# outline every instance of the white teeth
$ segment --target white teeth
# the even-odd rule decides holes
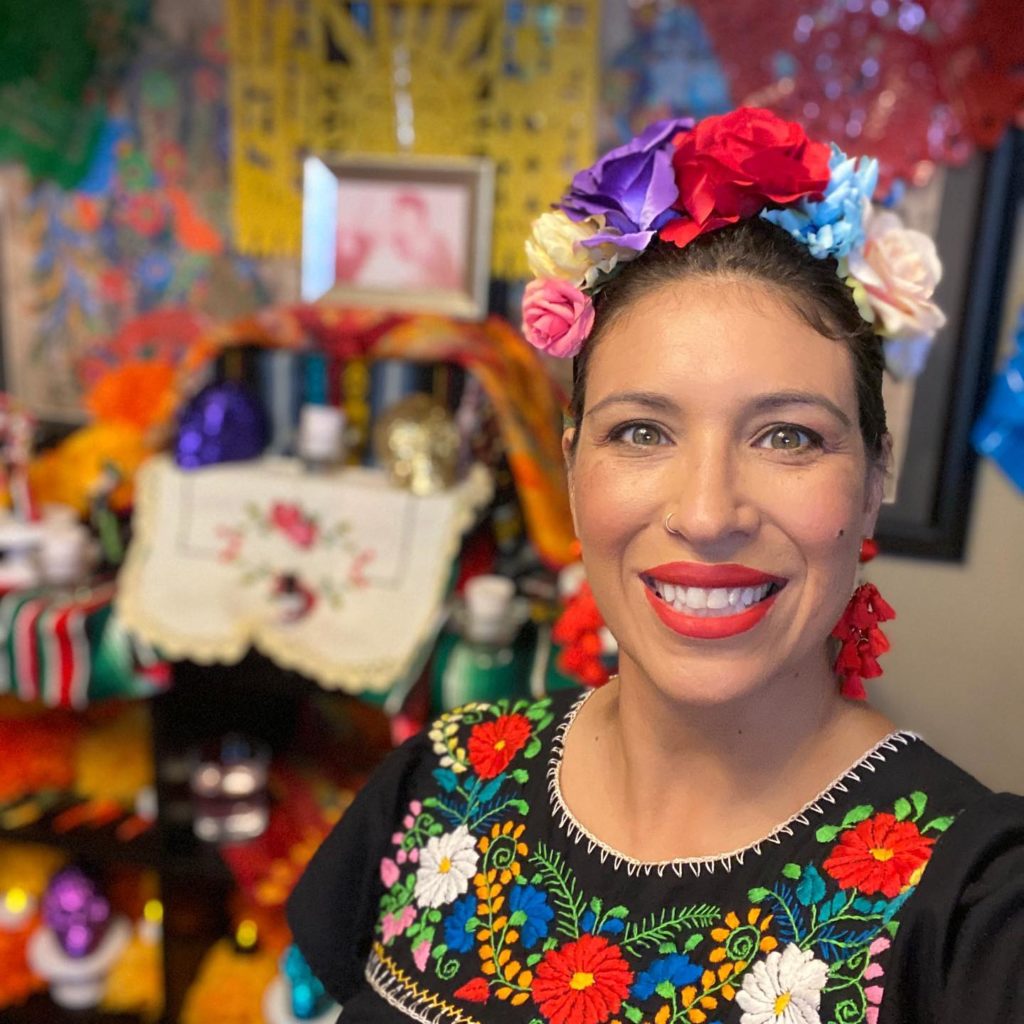
[[[772,584],[766,583],[756,587],[738,588],[710,588],[688,587],[652,580],[652,584],[659,596],[679,612],[700,616],[724,614],[734,614],[745,610],[766,597],[772,588]]]

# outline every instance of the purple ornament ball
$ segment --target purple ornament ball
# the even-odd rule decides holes
[[[258,458],[266,448],[268,440],[267,418],[260,402],[244,385],[230,381],[221,381],[205,386],[185,407],[181,415],[175,449],[176,462],[181,468],[189,469],[229,462]]]
[[[61,947],[69,957],[78,959],[88,956],[100,945],[110,923],[111,915],[110,903],[100,891],[96,883],[77,868],[71,867],[58,872],[51,881],[43,898],[43,918],[54,933]]]

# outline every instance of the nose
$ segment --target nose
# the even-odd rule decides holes
[[[727,546],[746,539],[755,532],[760,522],[760,516],[755,503],[746,491],[740,470],[728,454],[708,444],[698,450],[685,453],[674,470],[673,492],[665,507],[664,517],[671,515],[671,532],[688,541],[692,547],[703,549]]]

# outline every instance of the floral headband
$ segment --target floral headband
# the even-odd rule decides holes
[[[574,177],[570,190],[553,209],[535,220],[525,251],[535,279],[527,285],[523,302],[523,332],[531,345],[556,357],[573,357],[581,350],[594,325],[593,299],[622,264],[639,258],[657,237],[682,247],[701,235],[757,215],[787,231],[817,258],[833,257],[863,316],[883,339],[888,370],[898,377],[914,376],[923,368],[932,340],[946,318],[931,298],[942,271],[933,241],[923,233],[905,228],[896,213],[874,208],[870,202],[878,177],[877,160],[848,158],[837,146],[809,140],[802,127],[761,108],[742,108],[697,122],[685,118],[657,122]]]

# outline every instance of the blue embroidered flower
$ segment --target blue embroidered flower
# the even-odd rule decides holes
[[[509,897],[509,906],[512,912],[525,915],[526,920],[519,930],[524,948],[530,949],[547,936],[549,923],[554,917],[554,910],[548,905],[546,893],[532,885],[518,885],[512,888]]]
[[[615,935],[624,931],[625,925],[619,917],[607,917],[596,933],[611,935]],[[595,934],[596,916],[592,910],[587,910],[580,919],[580,930],[585,933]]]
[[[822,199],[817,201],[804,198],[789,208],[765,211],[760,216],[782,228],[807,247],[815,258],[843,257],[864,242],[863,224],[865,203],[869,201],[877,183],[878,165],[876,159],[849,158],[833,143],[830,164],[830,179]]]
[[[692,963],[687,955],[680,954],[671,954],[653,961],[649,969],[638,974],[631,990],[633,997],[640,1000],[645,1000],[654,994],[659,984],[666,982],[677,988],[696,982],[701,977],[703,972],[701,967]]]
[[[458,953],[468,952],[473,947],[474,939],[473,930],[468,928],[468,922],[474,916],[477,900],[473,894],[467,894],[453,904],[451,912],[444,922],[444,930],[445,942],[449,949]]]

